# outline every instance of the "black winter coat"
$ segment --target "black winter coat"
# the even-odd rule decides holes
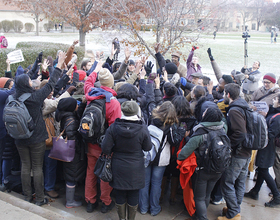
[[[2,160],[9,160],[13,159],[16,154],[18,154],[17,149],[15,144],[15,140],[10,136],[7,134],[6,133],[5,140],[5,146],[2,158]]]
[[[42,88],[38,90],[32,92],[30,97],[24,102],[35,124],[36,125],[33,133],[31,137],[27,139],[19,139],[15,140],[17,146],[18,145],[24,146],[28,145],[37,144],[43,142],[48,138],[48,134],[47,132],[45,123],[43,119],[42,108],[41,108],[44,102],[44,101],[52,91],[54,87],[54,86],[58,79],[61,72],[60,68],[55,68],[55,69],[49,80],[49,82]],[[17,90],[15,95],[17,95],[18,91]]]
[[[116,121],[107,129],[105,138],[102,144],[102,150],[106,155],[110,155],[113,151],[112,162],[112,169],[113,179],[110,185],[114,188],[120,190],[135,190],[143,188],[145,185],[145,177],[144,156],[142,150],[147,151],[151,150],[152,144],[150,138],[149,132],[146,126],[140,121],[132,121],[121,119],[116,119]]]
[[[275,149],[275,137],[277,137],[280,133],[280,116],[276,116],[275,118],[271,120],[271,117],[278,113],[280,113],[280,108],[273,108],[271,105],[268,113],[266,117],[266,121],[268,126],[268,135],[269,141],[267,147],[263,149],[258,151],[256,158],[256,166],[260,167],[261,168],[268,168],[274,165],[275,158],[276,154]]]
[[[68,140],[75,140],[75,156],[73,161],[71,162],[64,162],[63,165],[64,175],[65,181],[67,181],[73,183],[80,181],[81,181],[85,178],[86,172],[86,163],[84,155],[85,153],[84,142],[83,144],[82,138],[79,133],[78,130],[79,125],[80,121],[80,114],[85,107],[85,105],[81,104],[78,111],[76,112],[60,112],[59,116],[57,117],[56,115],[56,119],[61,122],[60,123],[60,130],[62,131],[65,129],[63,136],[65,139],[67,135]],[[68,124],[72,121],[74,121],[70,124]]]

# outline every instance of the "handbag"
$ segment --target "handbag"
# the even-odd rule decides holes
[[[112,180],[111,160],[111,156],[106,155],[102,153],[99,157],[96,163],[94,170],[94,174],[99,177],[99,178],[105,182],[111,182]]]
[[[51,149],[48,157],[53,159],[58,160],[65,162],[72,162],[74,158],[75,154],[75,140],[68,140],[66,136],[66,139],[61,138],[66,129],[74,120],[68,123],[68,124],[58,137],[52,137],[53,145],[52,149]]]
[[[47,147],[51,147],[53,144],[52,138],[55,137],[55,133],[54,118],[52,117],[48,117],[45,119],[46,129],[48,133],[48,139],[46,139],[46,145]]]

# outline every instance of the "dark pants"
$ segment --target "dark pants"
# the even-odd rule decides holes
[[[221,179],[219,179],[215,185],[213,189],[211,194],[211,198],[213,202],[218,202],[223,198],[221,188]]]
[[[127,202],[129,206],[134,206],[138,205],[139,197],[139,190],[119,190],[115,189],[115,195],[116,203],[121,205]]]
[[[40,202],[43,201],[44,197],[44,187],[43,166],[43,162],[45,151],[46,146],[45,141],[40,143],[26,146],[18,145],[17,146],[18,151],[21,159],[22,165],[21,175],[23,192],[26,197],[26,200],[30,200],[32,197],[31,177],[30,173],[32,168],[33,174],[34,184],[36,196],[36,202]]]
[[[196,209],[196,217],[200,220],[207,220],[207,208],[209,204],[210,200],[210,196],[213,189],[216,183],[220,178],[222,174],[220,172],[219,174],[215,173],[209,173],[203,170],[199,170],[197,173],[194,188],[194,198]]]
[[[5,147],[5,142],[6,144],[5,139],[5,137],[4,137],[0,139],[0,183],[2,183],[2,174],[3,176],[2,171],[2,158]]]
[[[266,181],[267,185],[270,189],[272,193],[274,198],[280,195],[280,194],[277,188],[276,183],[272,177],[269,173],[269,172],[268,168],[262,168],[258,167],[258,174],[256,184],[253,189],[253,191],[258,193],[259,192],[264,181]]]

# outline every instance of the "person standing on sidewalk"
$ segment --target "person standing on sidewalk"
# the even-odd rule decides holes
[[[109,127],[116,119],[121,117],[121,110],[120,103],[114,98],[117,94],[112,88],[114,85],[114,78],[108,69],[102,68],[103,63],[101,60],[97,65],[95,69],[88,77],[85,83],[84,89],[88,102],[98,99],[102,99],[106,98],[106,104],[105,102],[106,112],[105,119]],[[94,172],[95,165],[102,151],[100,145],[96,144],[88,143],[88,150],[87,155],[88,161],[86,178],[85,185],[85,199],[87,203],[87,212],[91,213],[98,206],[97,189],[97,177]],[[101,212],[106,213],[111,210],[112,210],[115,205],[114,200],[113,202],[110,195],[112,188],[108,182],[100,181],[100,188],[101,192],[100,199],[102,202]],[[94,84],[97,78],[97,74],[98,72],[98,77],[101,87],[99,88],[94,88]],[[95,89],[99,89],[99,92],[92,96],[89,94]]]
[[[246,117],[243,108],[247,108],[249,107],[246,101],[239,97],[240,93],[240,87],[236,84],[231,83],[226,85],[225,86],[224,103],[230,105],[227,109],[228,135],[231,141],[232,153],[231,164],[225,171],[222,177],[221,184],[222,190],[227,207],[223,208],[223,213],[226,216],[219,216],[216,220],[226,220],[230,219],[235,220],[241,220],[240,210],[240,206],[242,202],[244,195],[245,189],[245,185],[248,169],[248,165],[250,161],[251,155],[251,150],[246,148],[243,144],[246,137],[247,130],[246,129]]]

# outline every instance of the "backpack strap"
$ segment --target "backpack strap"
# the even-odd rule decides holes
[[[23,102],[28,99],[31,95],[31,93],[25,93],[21,95],[18,99],[19,101]]]
[[[280,113],[278,113],[274,115],[270,118],[269,122],[269,126],[270,125],[273,119],[280,115]]]

